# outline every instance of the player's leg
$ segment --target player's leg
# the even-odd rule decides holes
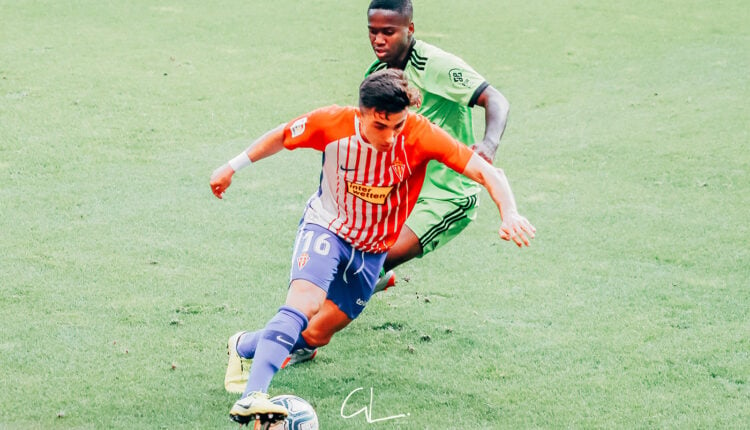
[[[341,279],[333,282],[330,287],[328,297],[318,313],[311,318],[307,329],[302,332],[293,352],[284,366],[310,360],[315,357],[318,347],[328,344],[334,334],[344,328],[360,314],[371,297],[376,282],[385,257],[383,254],[375,254],[363,253],[361,258],[356,256],[353,260],[362,262],[349,265]]]
[[[396,242],[386,255],[384,268],[390,272],[376,282],[373,294],[383,290],[392,285],[388,285],[393,276],[392,269],[414,258],[420,258],[448,243],[469,225],[476,217],[478,209],[478,196],[469,196],[465,198],[447,201],[430,199],[420,199],[411,213]],[[300,341],[307,344],[299,347],[307,349],[299,357],[290,356],[287,365],[309,360],[316,356],[316,348],[327,344],[335,333],[347,326],[352,321],[342,318],[339,308],[324,305],[320,312],[310,320],[307,328],[302,334]]]
[[[384,266],[393,268],[414,258],[421,258],[445,245],[461,233],[476,217],[478,210],[478,195],[472,195],[464,198],[448,200],[442,200],[422,198],[416,204],[405,225],[410,231],[412,235],[400,235],[394,247],[402,246],[412,251],[395,254],[392,258],[390,250]],[[398,243],[402,240],[402,236],[404,241],[403,246]],[[419,245],[414,244],[415,235]],[[422,252],[414,252],[419,248]]]
[[[322,227],[311,225],[301,225],[298,234],[293,257],[290,285],[285,303],[259,334],[246,386],[242,398],[236,402],[230,411],[230,417],[237,422],[246,423],[259,414],[268,413],[275,415],[285,416],[285,409],[270,402],[266,393],[273,377],[290,352],[308,321],[321,307],[325,299],[329,287],[336,275],[342,256],[350,254],[351,246]],[[316,241],[328,241],[329,246],[309,248],[311,243],[321,243]]]
[[[387,253],[383,269],[389,272],[380,277],[375,286],[374,293],[385,290],[394,284],[395,276],[392,269],[415,258],[420,258],[446,244],[464,230],[476,216],[478,204],[478,196],[470,196],[460,199],[450,200],[420,199],[415,206],[394,245]],[[335,333],[346,327],[351,321],[335,305],[327,302],[320,311],[309,322],[308,327],[303,333],[293,351],[300,351],[296,356],[291,354],[285,366],[314,358],[316,348],[327,344]],[[258,334],[249,333],[242,336],[238,349],[247,353],[241,356],[251,358]]]
[[[477,196],[470,196],[465,198],[453,200],[420,199],[415,206],[394,245],[389,251],[384,266],[385,271],[376,284],[375,293],[385,290],[395,285],[396,277],[393,269],[402,264],[416,258],[420,258],[446,244],[464,230],[476,216],[478,201]]]
[[[281,369],[288,366],[314,359],[317,353],[317,347],[328,344],[333,334],[347,326],[352,320],[344,313],[330,300],[326,300],[319,311],[310,320],[308,327],[313,326],[313,330],[305,330],[298,339],[288,356],[282,364]],[[225,378],[225,388],[228,392],[240,394],[244,392],[248,379],[250,367],[263,330],[252,332],[239,332],[229,338],[228,343],[229,362]],[[331,329],[320,329],[323,327],[330,327]]]
[[[249,371],[262,331],[262,330],[252,332],[244,331],[236,333],[228,339],[228,353],[230,362],[225,377],[225,387],[228,392],[242,394],[247,382]],[[299,362],[311,360],[317,351],[313,348],[300,336],[292,349],[292,353],[282,365],[282,369],[289,365]]]
[[[313,316],[325,300],[325,291],[310,281],[297,279],[291,282],[286,302],[266,325],[261,333],[249,373],[248,381],[241,399],[236,402],[230,411],[230,417],[234,420],[241,423],[248,423],[252,418],[266,414],[285,416],[289,413],[284,407],[270,402],[267,393],[271,380],[289,354],[300,333],[306,327],[308,320],[308,315]]]
[[[328,344],[333,334],[339,331],[348,325],[352,320],[347,314],[340,310],[338,306],[332,301],[327,299],[324,303],[319,312],[312,317],[310,321],[315,321],[315,324],[308,324],[312,329],[303,331],[289,356],[282,364],[282,368],[299,363],[314,359],[318,352],[317,348]]]
[[[319,309],[325,299],[325,291],[310,281],[298,279],[291,282],[285,305],[281,307],[277,313],[266,325],[258,342],[249,375],[248,383],[245,389],[245,395],[255,391],[266,392],[272,378],[288,355],[302,331],[307,326],[308,318],[313,316]]]
[[[335,304],[332,300],[328,299],[324,303],[319,313],[312,318],[316,323],[311,330],[304,330],[301,337],[307,348],[317,348],[328,344],[334,334],[347,326],[353,319],[351,318]],[[308,324],[308,328],[312,327]]]
[[[423,255],[423,250],[419,238],[409,225],[407,220],[407,225],[404,225],[396,241],[387,254],[383,269],[387,272],[404,263],[412,259]]]
[[[309,320],[308,328],[301,334],[288,357],[282,364],[282,369],[288,366],[313,359],[317,352],[317,348],[328,344],[334,334],[347,326],[352,320],[332,301],[327,299],[316,314]],[[249,370],[249,364],[254,355],[262,331],[254,332],[239,332],[229,339],[229,344],[235,346],[230,348],[230,356],[234,350],[235,359],[244,361],[238,362],[235,367],[240,370],[241,366],[246,366],[244,378],[238,376],[233,388],[240,387],[239,391],[231,391],[228,387],[226,391],[242,393],[247,382],[247,374]]]
[[[298,274],[300,278],[311,280],[327,288],[334,275],[338,265],[338,259],[342,254],[337,245],[334,250],[329,249],[325,256],[317,252],[310,253],[312,237],[324,235],[322,240],[327,241],[332,234],[327,230],[321,227],[304,224],[300,224],[294,246],[291,262],[292,272],[290,282],[294,277],[296,272],[309,272],[312,267],[330,270],[330,273],[318,273],[313,276],[302,274]],[[243,393],[246,386],[252,359],[255,355],[258,343],[264,330],[260,330],[253,332],[239,332],[228,339],[228,364],[225,376],[225,387],[227,391],[235,393]],[[309,265],[311,259],[322,260]],[[331,243],[338,245],[338,240],[331,240]]]

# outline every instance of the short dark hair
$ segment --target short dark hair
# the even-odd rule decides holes
[[[381,9],[393,11],[397,13],[402,16],[406,16],[412,19],[413,15],[413,8],[411,0],[372,0],[368,8],[368,12],[374,9]]]
[[[359,103],[361,108],[373,108],[377,111],[389,113],[398,113],[411,106],[419,104],[421,97],[419,90],[410,86],[402,70],[398,69],[385,69],[373,73],[367,77],[361,84],[359,90]]]

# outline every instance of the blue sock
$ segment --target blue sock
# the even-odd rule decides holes
[[[250,371],[249,379],[243,397],[255,391],[267,392],[268,388],[273,377],[289,354],[308,322],[306,316],[299,311],[289,306],[282,306],[277,313],[267,324],[260,334]]]
[[[251,359],[254,357],[258,342],[263,331],[264,330],[260,330],[253,332],[248,332],[242,335],[240,338],[236,348],[238,353],[241,357]]]
[[[259,330],[254,332],[247,332],[241,336],[237,345],[237,351],[240,356],[247,359],[251,359],[254,358],[258,342],[260,339],[263,330]],[[299,336],[294,346],[291,351],[292,352],[302,349],[313,349],[313,347],[308,344],[302,336]]]
[[[291,351],[292,352],[305,348],[306,349],[312,349],[312,347],[306,342],[304,338],[300,335]]]

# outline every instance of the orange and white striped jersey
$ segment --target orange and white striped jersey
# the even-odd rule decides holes
[[[409,112],[403,129],[392,148],[386,152],[378,152],[360,136],[360,111],[353,107],[328,106],[301,116],[287,123],[284,129],[284,146],[288,149],[311,148],[322,152],[322,171],[319,188],[309,199],[303,217],[304,222],[316,224],[326,228],[362,251],[379,253],[387,251],[395,242],[403,225],[414,206],[422,186],[428,161],[434,159],[461,173],[472,156],[472,151],[422,116]]]

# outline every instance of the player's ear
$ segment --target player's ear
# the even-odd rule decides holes
[[[410,37],[413,36],[415,27],[414,28],[414,23],[413,21],[409,23],[408,30],[408,34]]]

